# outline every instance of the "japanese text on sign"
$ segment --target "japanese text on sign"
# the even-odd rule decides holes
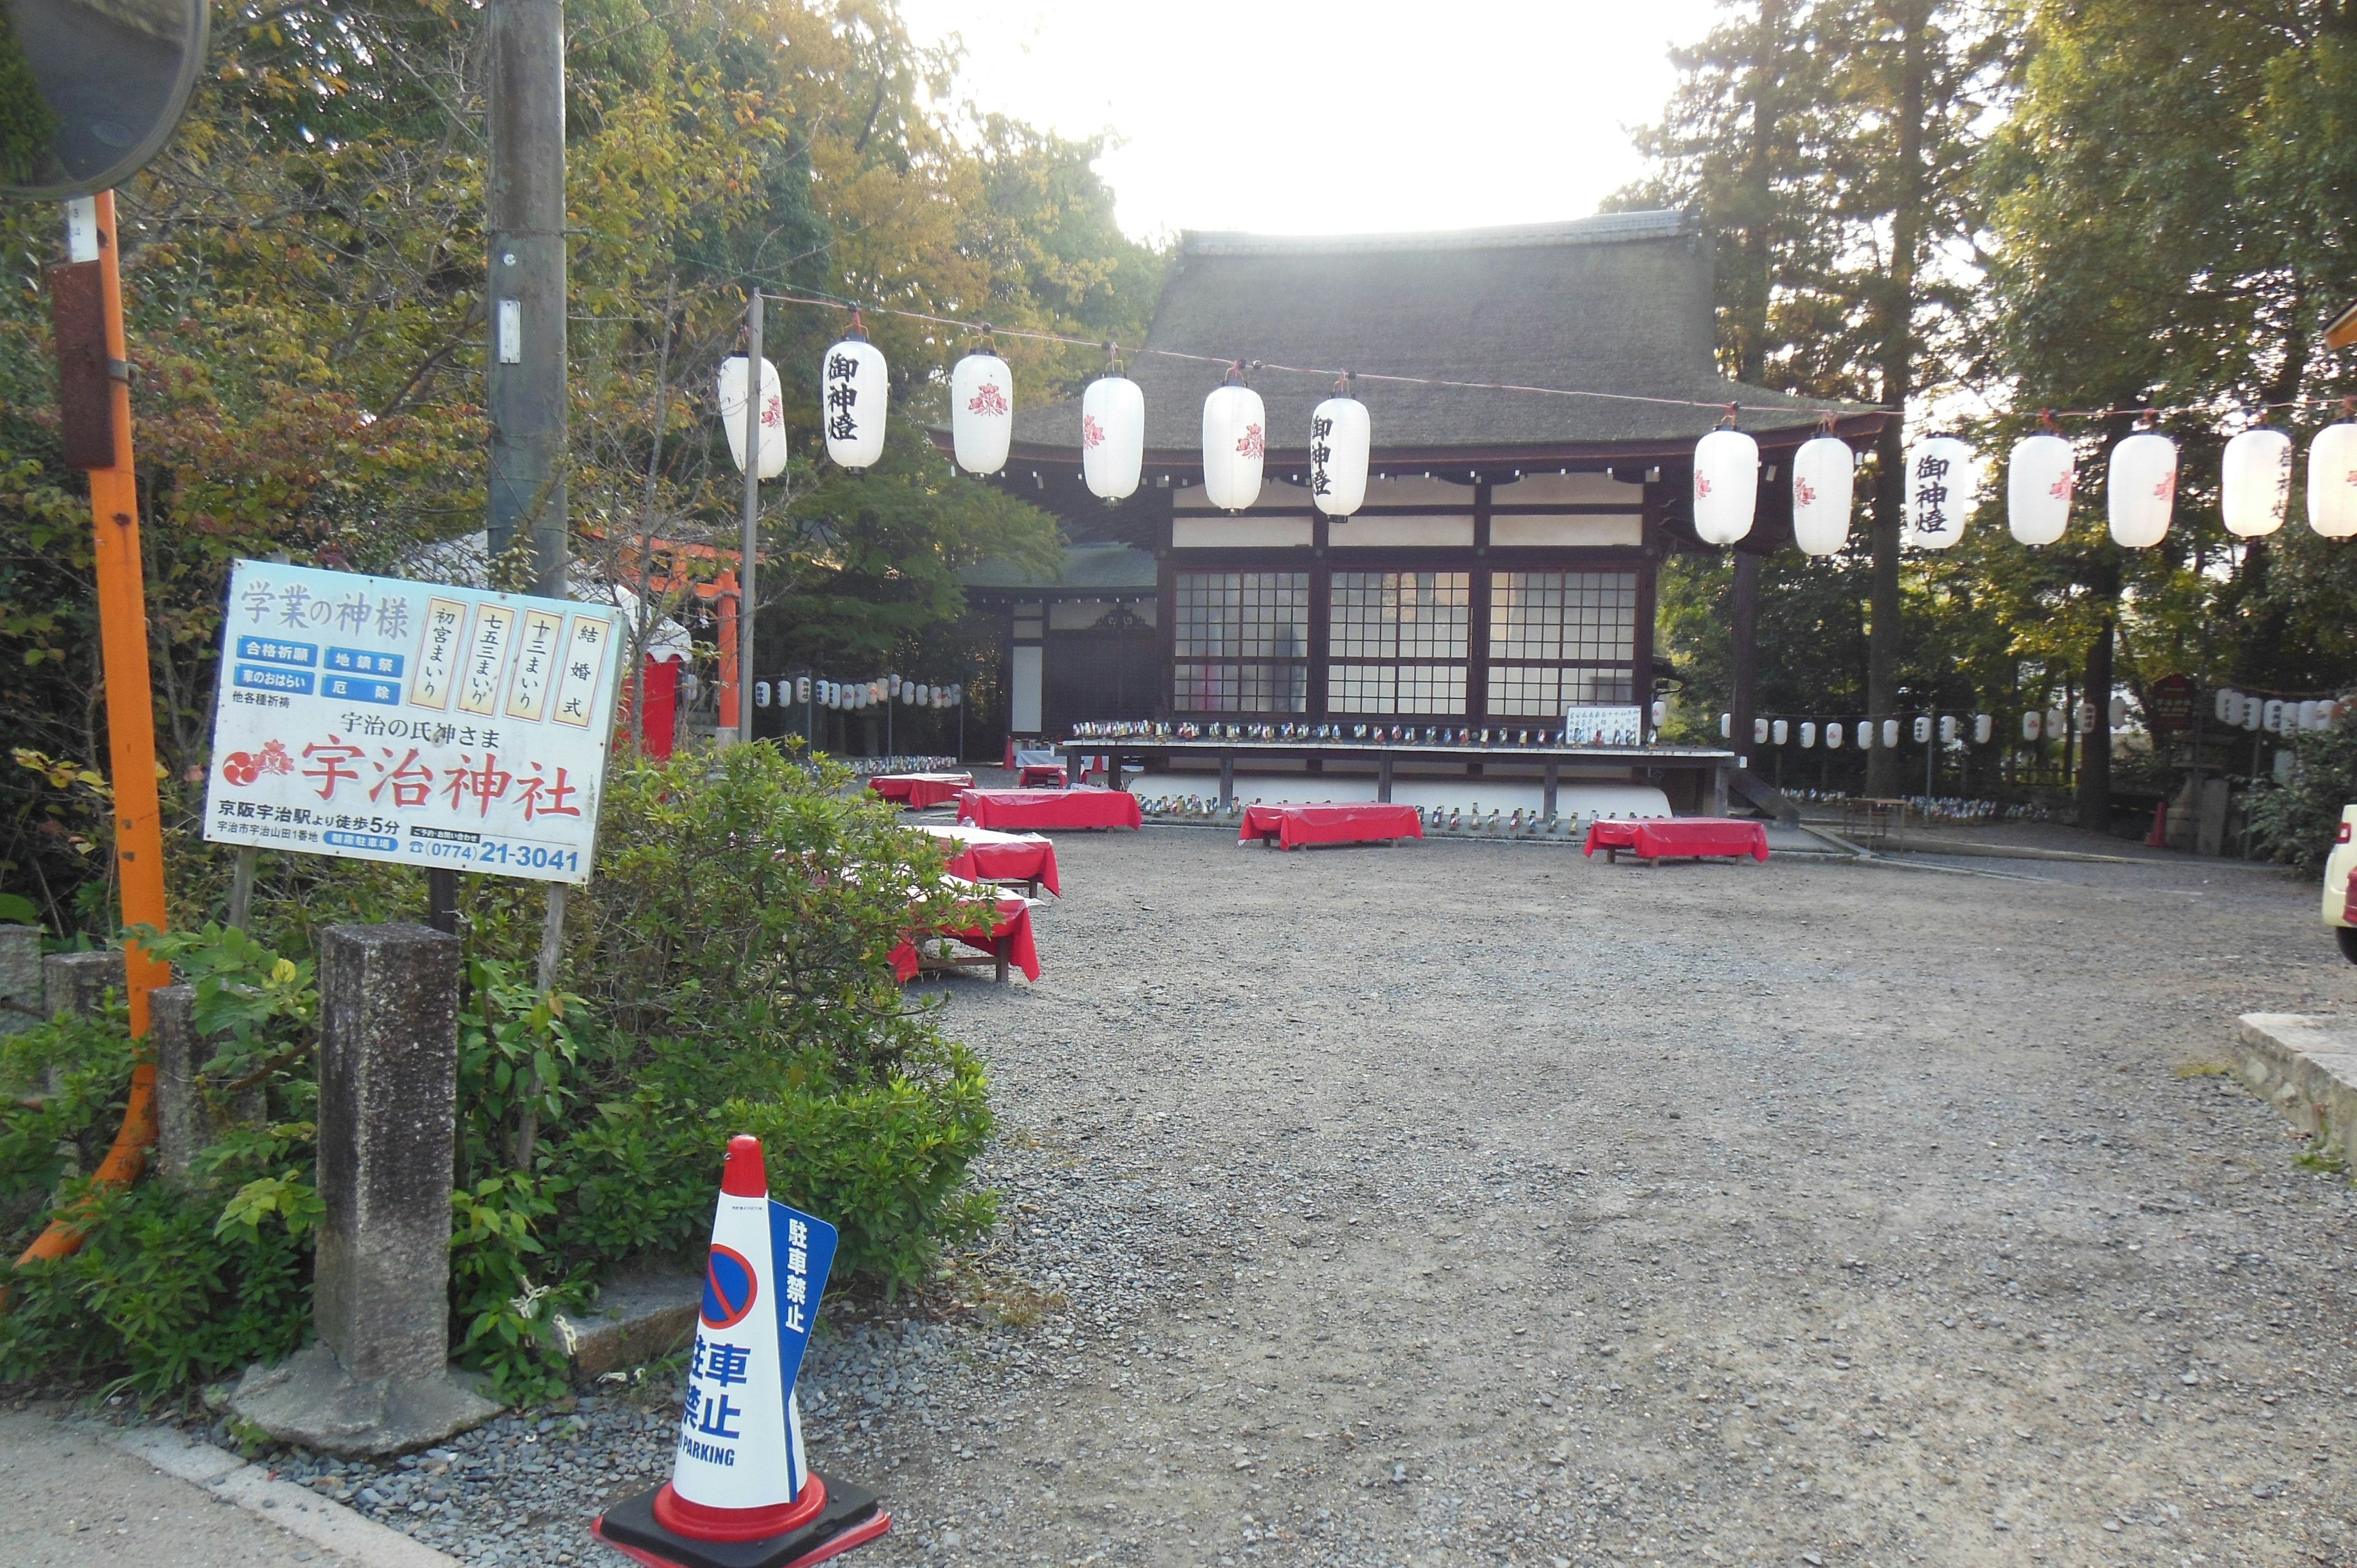
[[[615,693],[616,613],[606,607],[265,563],[239,562],[231,577],[205,819],[207,840],[555,881],[582,882],[588,876]]]

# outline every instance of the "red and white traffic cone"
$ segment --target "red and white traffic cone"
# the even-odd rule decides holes
[[[650,1568],[808,1568],[884,1534],[891,1522],[872,1493],[846,1483],[830,1483],[806,1466],[794,1386],[837,1243],[833,1226],[770,1199],[760,1144],[742,1134],[730,1143],[716,1220],[672,1481],[609,1509],[591,1526],[594,1537]]]

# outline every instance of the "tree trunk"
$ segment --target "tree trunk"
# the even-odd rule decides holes
[[[1867,707],[1874,723],[1897,715],[1899,666],[1902,650],[1900,618],[1900,544],[1904,500],[1904,408],[1915,387],[1912,315],[1925,178],[1922,156],[1928,62],[1929,0],[1914,0],[1900,8],[1901,61],[1895,128],[1898,137],[1890,261],[1879,306],[1881,402],[1895,415],[1878,438],[1874,517],[1871,526],[1872,575]],[[1868,756],[1867,792],[1887,799],[1900,793],[1900,754],[1878,746]]]
[[[2104,609],[2102,623],[2086,654],[2083,698],[2093,713],[2082,738],[2077,785],[2078,817],[2081,828],[2096,832],[2107,832],[2110,816],[2111,770],[2110,703],[2115,681],[2115,655],[2120,571],[2115,560],[2099,572],[2094,592]]]
[[[1756,383],[1763,373],[1773,270],[1772,228],[1773,142],[1777,119],[1785,0],[1761,0],[1749,86],[1751,113],[1743,183],[1745,209],[1741,214],[1742,294],[1737,308],[1736,372],[1738,380]]]

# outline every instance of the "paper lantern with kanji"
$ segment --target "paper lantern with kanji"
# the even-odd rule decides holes
[[[1792,459],[1793,524],[1795,544],[1806,554],[1821,556],[1837,553],[1847,542],[1852,510],[1855,454],[1844,440],[1822,435],[1802,445]]]
[[[2241,699],[2236,720],[2239,726],[2248,732],[2257,732],[2262,728],[2265,719],[2265,703],[2257,697],[2246,695]]]
[[[1932,718],[1928,715],[1918,715],[1912,722],[1913,739],[1919,744],[1930,742],[1932,735]]]
[[[2320,429],[2311,443],[2309,456],[2308,508],[2309,526],[2320,536],[2338,539],[2357,536],[2357,422],[2343,421]]]
[[[760,362],[761,403],[759,445],[759,478],[767,480],[783,473],[788,456],[780,383],[774,365],[765,358]],[[746,467],[746,424],[747,359],[740,354],[724,359],[718,376],[718,402],[720,416],[735,464],[740,474]]]
[[[1205,496],[1211,505],[1232,512],[1250,508],[1260,497],[1266,445],[1266,413],[1262,397],[1232,371],[1230,381],[1213,390],[1204,403],[1201,431]]]
[[[1710,431],[1697,444],[1694,458],[1693,505],[1695,533],[1704,543],[1729,546],[1747,536],[1752,528],[1757,505],[1759,446],[1751,435],[1730,427]]]
[[[2266,699],[2262,707],[2261,728],[2268,734],[2280,734],[2284,732],[2283,719],[2286,704],[2279,699]]]
[[[959,467],[976,475],[992,475],[1003,468],[1010,448],[1014,396],[1011,369],[996,354],[974,353],[963,356],[952,370],[951,407],[953,453]]]
[[[1979,465],[1972,448],[1959,438],[1942,435],[1924,439],[1906,454],[1906,499],[1901,544],[1920,549],[1944,550],[1958,542],[1964,533],[1977,496]]]
[[[863,471],[877,462],[884,451],[888,383],[885,356],[863,337],[856,335],[833,345],[821,359],[821,413],[828,456],[835,464],[854,472]]]
[[[1083,478],[1091,492],[1103,500],[1120,500],[1135,492],[1141,478],[1144,435],[1144,399],[1138,384],[1119,375],[1106,375],[1089,382],[1082,396],[1081,440]]]
[[[2239,693],[2231,688],[2220,688],[2213,695],[2213,716],[2222,724],[2233,724],[2240,698]]]
[[[2111,536],[2116,543],[2127,548],[2148,548],[2158,544],[2168,532],[2172,514],[2178,467],[2178,448],[2171,439],[2152,431],[2141,431],[2122,438],[2110,454],[2106,489]]]
[[[2294,452],[2292,440],[2287,433],[2264,426],[2244,431],[2227,443],[2222,457],[2221,508],[2227,532],[2241,537],[2260,537],[2274,533],[2285,521],[2293,476]]]
[[[1312,413],[1310,430],[1310,485],[1314,505],[1329,517],[1345,517],[1354,514],[1364,501],[1371,446],[1371,419],[1365,405],[1353,398],[1339,395],[1321,402]]]
[[[2014,446],[2007,460],[2007,526],[2012,537],[2020,543],[2038,547],[2061,541],[2066,532],[2075,480],[2075,452],[2070,441],[2050,432],[2027,436]]]

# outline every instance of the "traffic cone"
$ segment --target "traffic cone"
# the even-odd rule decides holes
[[[730,1142],[716,1219],[672,1481],[618,1505],[593,1521],[592,1536],[650,1568],[807,1568],[885,1534],[891,1522],[872,1493],[845,1482],[829,1482],[806,1466],[794,1386],[836,1246],[835,1228],[770,1198],[759,1141],[740,1134]]]

